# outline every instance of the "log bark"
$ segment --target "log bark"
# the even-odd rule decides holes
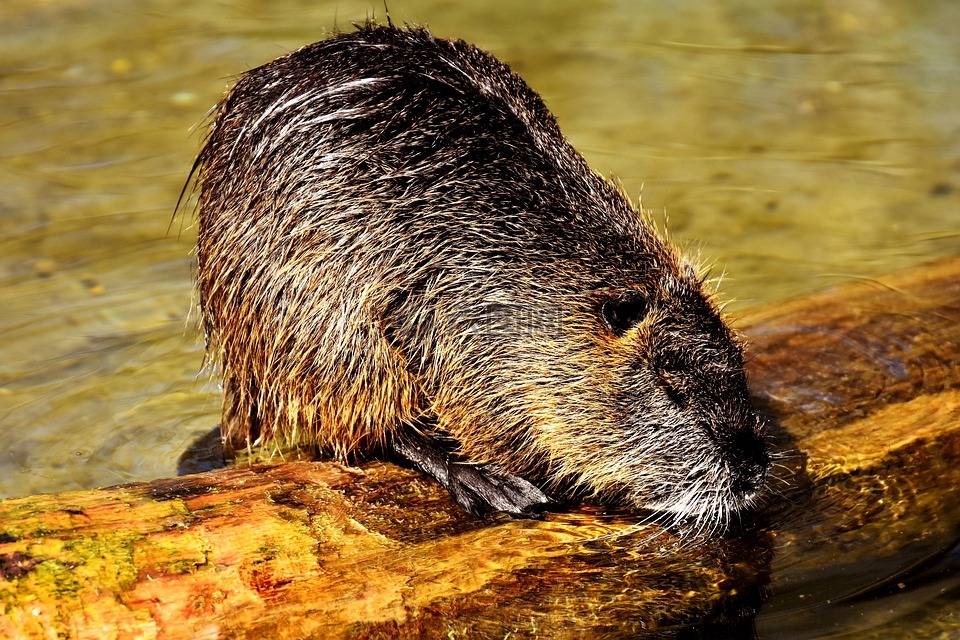
[[[461,513],[434,482],[415,473],[379,461],[353,468],[325,461],[229,468],[209,473],[88,491],[0,501],[0,637],[98,638],[563,637],[605,636],[658,637],[691,623],[709,637],[747,628],[768,587],[783,603],[842,547],[844,560],[852,565],[910,554],[923,558],[954,543],[960,516],[943,504],[957,505],[960,463],[960,259],[952,259],[894,276],[846,284],[824,293],[751,313],[740,323],[749,341],[751,391],[767,418],[779,453],[774,493],[760,526],[701,545],[682,540],[669,531],[635,524],[641,515],[584,507],[548,515],[542,520],[476,519]],[[848,597],[839,587],[823,597]]]

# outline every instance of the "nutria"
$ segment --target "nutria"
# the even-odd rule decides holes
[[[344,460],[385,455],[404,459],[439,480],[462,507],[476,514],[491,509],[530,515],[552,499],[578,498],[646,508],[711,529],[721,527],[754,499],[769,466],[760,423],[748,398],[741,345],[723,320],[696,267],[656,234],[652,225],[614,184],[596,175],[564,138],[539,96],[497,59],[466,43],[437,38],[424,29],[367,24],[291,53],[243,75],[223,101],[196,165],[199,190],[198,288],[208,350],[221,364],[225,390],[222,431],[227,447],[262,444],[275,438],[308,445]]]

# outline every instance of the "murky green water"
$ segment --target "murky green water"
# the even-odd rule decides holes
[[[960,6],[951,0],[804,2],[688,2],[654,1],[457,3],[446,0],[391,0],[393,21],[426,22],[440,35],[469,39],[504,59],[544,96],[569,138],[598,171],[618,178],[659,220],[668,215],[671,235],[727,274],[722,289],[739,309],[960,252],[960,37]],[[171,217],[202,135],[204,114],[220,97],[234,75],[372,14],[383,17],[382,4],[349,0],[205,3],[176,0],[5,0],[0,6],[0,425],[0,496],[90,487],[174,475],[181,452],[218,423],[219,395],[202,370],[202,351],[195,329],[191,282],[193,234],[191,215]]]

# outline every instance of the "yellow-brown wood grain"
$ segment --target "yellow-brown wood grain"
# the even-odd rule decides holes
[[[891,556],[910,540],[944,538],[956,531],[960,517],[943,505],[959,503],[960,470],[960,258],[884,278],[846,284],[823,293],[752,312],[740,324],[749,342],[751,388],[780,451],[766,526],[696,545],[651,526],[633,527],[643,514],[613,513],[588,506],[548,513],[543,520],[475,519],[459,511],[433,480],[383,462],[350,468],[326,461],[230,468],[209,473],[88,491],[0,501],[0,636],[40,638],[394,637],[573,637],[629,634],[652,637],[674,624],[729,625],[750,617],[779,554],[790,553],[791,563],[775,572],[773,582],[787,585],[824,562],[826,539],[843,546],[850,561]]]

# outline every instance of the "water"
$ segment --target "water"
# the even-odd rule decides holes
[[[803,294],[852,277],[875,275],[959,252],[960,158],[960,39],[954,37],[960,6],[948,0],[922,1],[762,2],[571,2],[455,3],[444,0],[389,2],[393,22],[428,23],[438,35],[463,38],[497,54],[542,94],[571,141],[601,173],[615,177],[668,227],[672,238],[726,274],[721,287],[733,310]],[[370,15],[383,16],[382,5],[351,1],[196,3],[183,0],[6,0],[0,7],[0,336],[0,495],[12,496],[97,486],[177,474],[180,454],[218,423],[219,393],[204,373],[191,288],[193,221],[191,213],[172,215],[202,136],[204,116],[237,74]]]

